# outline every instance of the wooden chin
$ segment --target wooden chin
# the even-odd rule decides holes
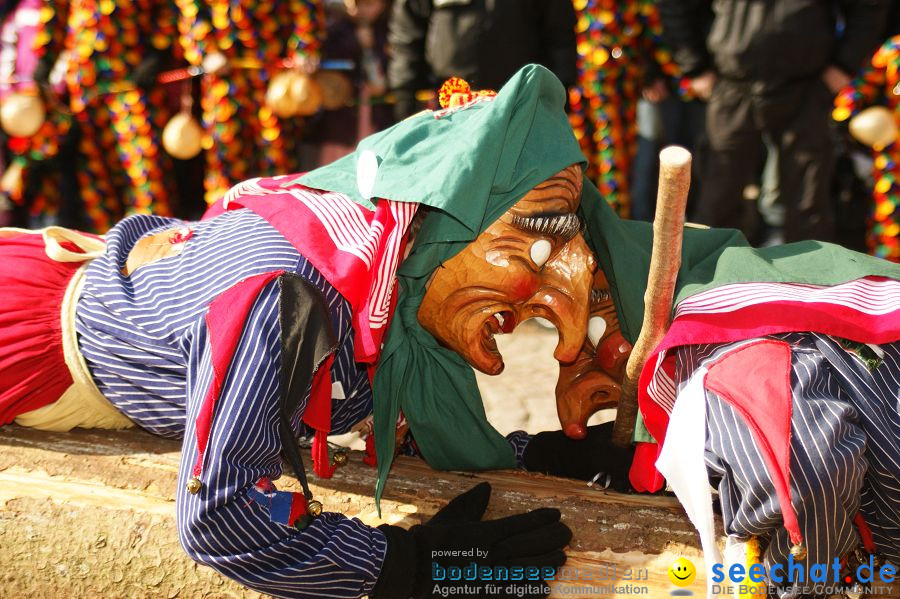
[[[488,312],[470,307],[467,311],[466,307],[479,303],[482,287],[476,285],[476,275],[487,277],[485,260],[480,257],[478,240],[437,270],[428,287],[418,312],[418,318],[421,325],[444,346],[456,352],[474,368],[490,375],[498,374],[503,368],[502,358],[497,350],[496,341],[489,340],[489,336],[500,334],[499,330],[487,321],[491,317]]]

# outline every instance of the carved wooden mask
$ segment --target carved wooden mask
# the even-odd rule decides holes
[[[509,333],[521,322],[533,317],[542,317],[554,323],[561,337],[553,356],[561,362],[572,361],[578,356],[586,335],[590,289],[596,262],[580,232],[580,219],[575,215],[581,199],[582,174],[579,165],[571,165],[537,186],[520,200],[462,251],[436,269],[417,314],[423,327],[444,345],[458,353],[473,367],[487,374],[496,375],[503,370],[504,364],[494,339],[495,334]]]
[[[556,390],[557,411],[561,426],[568,437],[575,439],[586,437],[588,419],[599,410],[616,407],[620,397],[626,362],[633,347],[622,336],[606,277],[601,269],[594,274],[588,332],[578,357],[573,363],[560,365],[560,372]]]

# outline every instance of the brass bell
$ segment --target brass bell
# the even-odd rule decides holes
[[[891,110],[883,106],[873,106],[862,111],[849,121],[849,130],[852,136],[864,144],[870,146],[876,151],[880,151],[895,141],[898,137],[898,128],[895,115]]]
[[[807,555],[807,549],[803,543],[799,543],[794,545],[790,549],[790,554],[798,561],[802,561],[806,559]]]
[[[339,467],[347,464],[349,460],[348,453],[345,451],[337,451],[333,457],[333,461],[334,465]]]
[[[186,484],[187,491],[191,494],[197,494],[202,487],[202,482],[196,477],[192,477]]]
[[[23,197],[24,189],[24,164],[20,161],[13,161],[0,178],[0,191],[4,192],[13,199],[17,200]]]
[[[289,97],[295,108],[295,113],[299,116],[310,116],[318,112],[322,105],[322,90],[318,81],[312,77],[302,73],[298,73],[290,80]]]
[[[296,104],[291,95],[291,86],[292,82],[297,75],[292,71],[281,71],[273,76],[268,86],[265,98],[266,105],[272,110],[274,114],[280,118],[288,118],[296,115]]]
[[[8,135],[16,137],[32,137],[39,131],[46,118],[46,111],[43,100],[37,93],[17,93],[10,93],[0,104],[0,126]]]
[[[318,500],[313,500],[308,503],[307,512],[310,516],[315,517],[320,516],[323,510],[323,506]]]
[[[203,132],[201,127],[189,112],[180,112],[171,118],[164,128],[162,134],[162,144],[166,151],[172,156],[178,159],[187,160],[196,156],[202,151],[201,140]]]

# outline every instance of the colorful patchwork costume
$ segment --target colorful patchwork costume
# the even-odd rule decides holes
[[[64,52],[68,60],[65,82],[71,111],[78,122],[80,134],[78,152],[82,162],[77,171],[81,196],[91,229],[103,232],[126,214],[170,214],[169,195],[164,177],[166,157],[159,144],[159,134],[167,116],[159,109],[163,104],[162,90],[149,82],[136,82],[138,72],[151,72],[150,63],[161,60],[160,53],[170,45],[174,31],[172,14],[164,0],[89,1],[81,0],[45,0],[40,14],[41,28],[35,42],[45,76],[51,64]]]
[[[589,159],[588,174],[606,200],[622,216],[629,217],[632,166],[637,149],[637,104],[644,86],[649,84],[655,76],[679,77],[679,71],[670,54],[661,44],[662,29],[658,12],[654,2],[646,0],[619,2],[608,0],[576,0],[575,5],[578,20],[576,26],[578,81],[570,90],[571,121],[583,151]]]
[[[50,161],[58,155],[62,143],[71,129],[71,118],[52,106],[46,119],[38,131],[31,137],[10,136],[5,144],[11,158],[8,168],[19,172],[18,184],[12,184],[6,191],[12,201],[24,208],[31,223],[54,222],[58,216],[61,200],[61,184],[59,170],[50,167]],[[37,65],[37,58],[33,46],[39,27],[39,13],[42,0],[21,0],[12,7],[0,26],[0,103],[13,93],[38,94],[38,88],[31,78]],[[55,86],[55,91],[62,92],[61,86]]]
[[[874,181],[873,200],[867,227],[867,244],[869,253],[900,263],[900,172],[900,144],[896,141],[886,147],[873,150],[874,161],[873,170]],[[835,98],[834,120],[844,121],[869,105],[884,104],[894,115],[895,120],[900,119],[900,36],[895,36],[886,41],[875,53],[870,61],[851,85]]]
[[[256,0],[200,2],[196,0],[175,0],[179,13],[178,23],[179,45],[185,60],[191,65],[200,66],[208,55],[219,52],[230,64],[221,72],[205,75],[202,82],[201,103],[206,134],[203,144],[205,152],[205,194],[209,205],[221,199],[231,186],[249,177],[264,176],[297,171],[298,141],[301,131],[298,119],[279,119],[265,102],[267,86],[272,76],[283,68],[282,62],[298,63],[302,60],[317,60],[325,30],[323,2],[316,0]]]

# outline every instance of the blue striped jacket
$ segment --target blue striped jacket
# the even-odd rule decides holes
[[[274,480],[282,474],[281,441],[278,432],[278,406],[281,356],[278,289],[275,280],[263,288],[250,311],[214,413],[203,470],[203,489],[193,496],[184,489],[197,456],[195,420],[212,378],[210,347],[204,318],[208,304],[224,291],[247,277],[279,270],[300,275],[321,290],[327,302],[338,347],[332,368],[332,433],[343,433],[372,413],[372,393],[365,367],[354,362],[352,316],[349,304],[281,234],[255,213],[241,208],[195,224],[156,216],[133,216],[122,221],[107,234],[107,252],[89,265],[84,288],[75,313],[79,346],[99,390],[139,427],[166,437],[183,438],[177,502],[177,529],[183,548],[193,558],[258,591],[281,597],[354,598],[368,594],[377,580],[387,546],[382,532],[336,513],[325,513],[301,532],[273,521],[267,507],[254,500],[253,484],[263,477]],[[127,276],[121,272],[135,243],[146,235],[187,226],[192,231],[180,254],[142,265]],[[298,435],[310,432],[300,420],[306,406],[306,398],[292,416],[292,426]],[[520,460],[529,436],[519,431],[508,436]]]
[[[369,592],[377,579],[386,548],[382,532],[338,514],[326,513],[301,533],[272,521],[267,508],[249,498],[248,491],[261,476],[276,480],[282,472],[276,417],[281,356],[277,285],[273,281],[263,289],[252,308],[216,408],[204,469],[204,488],[195,496],[184,489],[197,453],[194,419],[211,380],[210,351],[204,317],[208,302],[243,278],[275,270],[298,273],[324,292],[339,345],[331,375],[336,397],[332,409],[333,433],[344,432],[371,412],[372,396],[365,369],[354,362],[351,316],[348,304],[308,262],[273,228],[249,210],[241,210],[189,225],[193,231],[181,254],[141,266],[127,277],[120,272],[133,245],[144,235],[185,225],[180,221],[149,216],[127,218],[109,233],[106,253],[90,265],[77,311],[78,343],[99,389],[114,405],[141,427],[159,435],[184,438],[177,502],[177,525],[181,543],[191,557],[256,590],[282,597],[358,597]],[[300,434],[304,402],[293,416],[295,431]]]

